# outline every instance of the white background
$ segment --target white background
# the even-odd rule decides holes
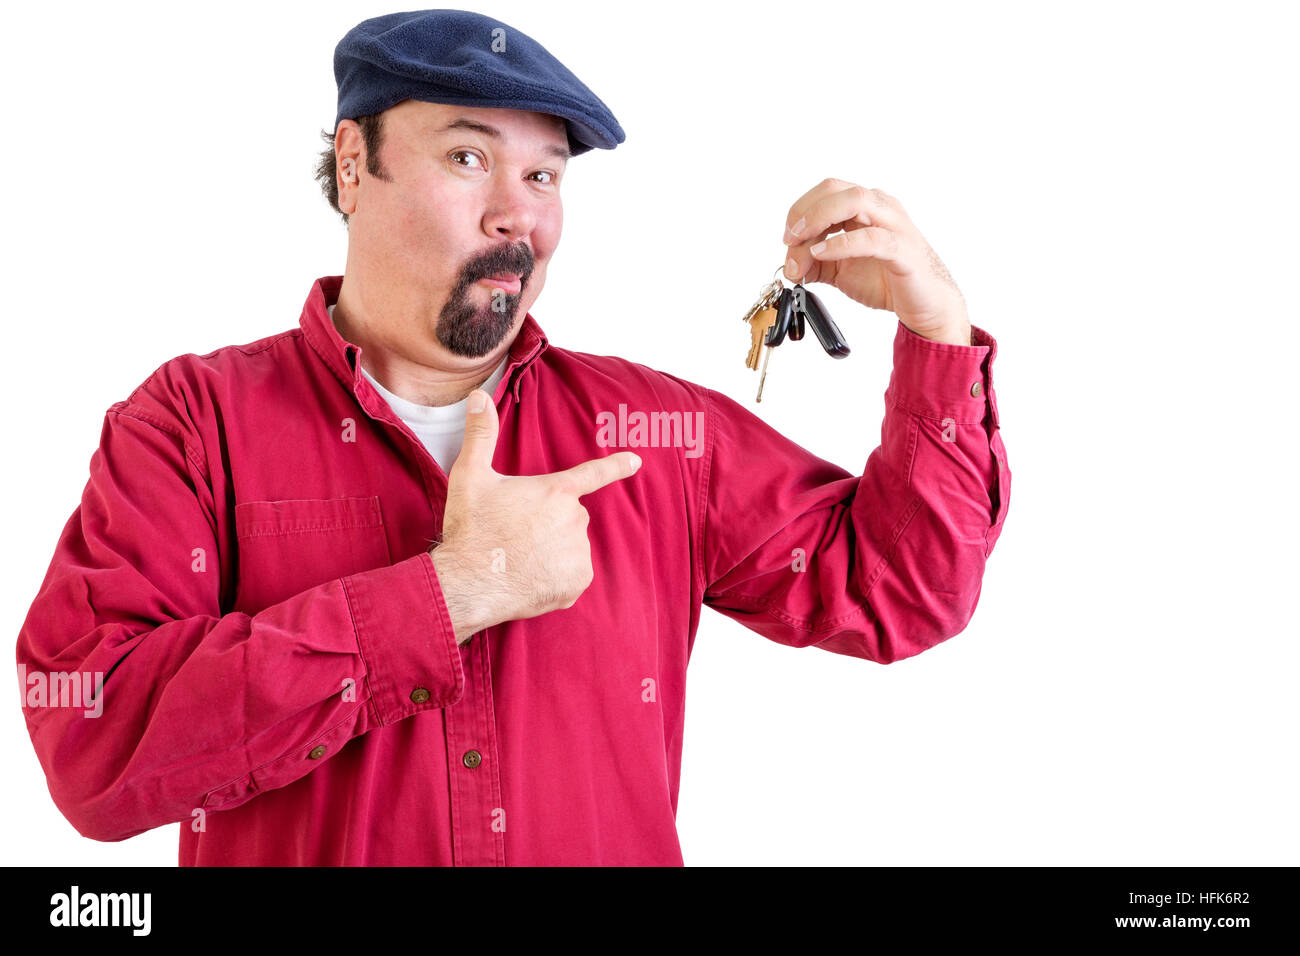
[[[481,10],[537,38],[609,104],[629,135],[621,147],[576,158],[566,178],[566,233],[533,313],[556,345],[624,356],[728,393],[813,452],[857,473],[878,441],[895,319],[815,285],[854,349],[847,361],[830,361],[812,339],[774,354],[763,404],[755,406],[740,314],[781,262],[787,207],[826,175],[886,190],[899,198],[964,290],[973,320],[999,340],[995,379],[1013,483],[1011,509],[971,625],[953,640],[894,666],[776,645],[706,610],[691,663],[679,824],[687,864],[1297,864],[1295,538],[1297,172],[1294,35],[1283,5],[845,3],[592,5],[495,1]],[[347,233],[311,175],[335,106],[332,47],[355,22],[403,6],[316,2],[310,4],[120,5],[6,11],[3,303],[6,329],[3,624],[14,641],[65,523],[80,498],[105,412],[166,360],[291,329],[314,279],[343,271]],[[113,845],[81,839],[50,801],[10,680],[3,682],[4,863],[175,864],[175,825]]]

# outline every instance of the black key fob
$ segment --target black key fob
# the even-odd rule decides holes
[[[808,322],[826,353],[834,358],[843,358],[850,354],[850,350],[842,334],[817,296],[809,289],[799,286]]]
[[[791,289],[783,288],[779,295],[777,306],[777,316],[773,325],[768,331],[765,341],[765,345],[773,347],[779,346],[784,340],[791,324],[794,303]]]
[[[798,309],[793,309],[790,325],[788,332],[788,336],[791,341],[798,341],[804,338],[805,332],[805,313]]]

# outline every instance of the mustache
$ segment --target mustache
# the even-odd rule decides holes
[[[493,248],[469,261],[462,269],[460,285],[465,288],[477,281],[495,275],[510,273],[518,274],[521,279],[521,289],[526,284],[534,269],[534,256],[529,247],[522,243],[508,243]]]

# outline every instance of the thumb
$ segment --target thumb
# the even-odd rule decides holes
[[[475,389],[468,395],[465,433],[461,448],[451,470],[492,471],[492,461],[498,435],[499,425],[496,408],[490,396],[483,389]]]

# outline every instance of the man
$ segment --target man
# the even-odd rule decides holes
[[[705,604],[777,642],[888,663],[919,653],[965,628],[1007,509],[1009,478],[991,385],[995,340],[969,323],[960,293],[898,203],[886,194],[827,179],[795,202],[786,221],[787,277],[832,284],[859,302],[899,317],[881,442],[858,477],[813,456],[724,395],[629,361],[552,347],[530,313],[561,235],[561,185],[571,156],[625,139],[610,110],[535,41],[495,20],[459,11],[420,11],[365,20],[344,37],[334,55],[340,102],[325,184],[350,233],[345,274],[315,281],[296,328],[250,344],[172,359],[108,412],[82,503],[68,523],[18,641],[26,720],[57,806],[85,837],[112,841],[181,820],[181,864],[682,864],[675,826],[687,661]],[[96,689],[96,714],[33,693],[72,669]]]

